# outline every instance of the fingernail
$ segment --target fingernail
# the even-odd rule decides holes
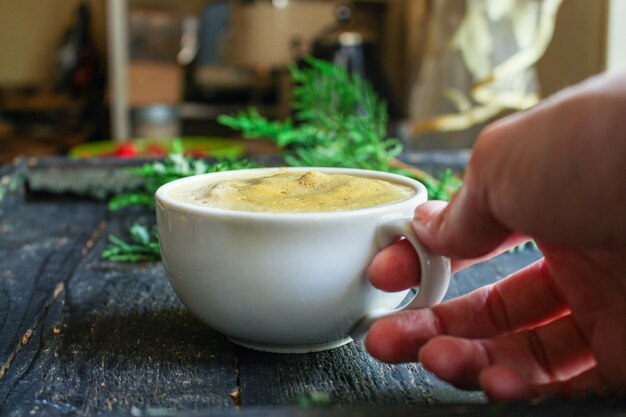
[[[415,213],[414,220],[417,222],[422,222],[426,221],[429,217],[429,210],[424,206],[426,205],[421,205],[416,208]]]
[[[418,207],[415,212],[414,215],[413,224],[417,227],[425,227],[425,226],[428,222],[429,217],[427,211]]]
[[[418,235],[422,235],[431,234],[433,227],[433,223],[428,215],[423,215],[425,214],[418,211],[416,211],[415,216],[413,222],[413,227],[415,231]]]
[[[433,219],[435,219],[437,214],[442,211],[447,204],[445,202],[435,201],[431,201],[417,207],[414,213],[414,219],[413,223],[415,228],[419,228],[423,231],[428,231],[433,229],[434,225]]]

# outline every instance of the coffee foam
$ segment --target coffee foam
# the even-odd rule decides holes
[[[317,171],[309,171],[303,174],[284,172],[267,176],[224,180],[198,187],[187,193],[182,192],[172,197],[203,206],[240,211],[273,212],[321,212],[350,210],[378,206],[408,199],[416,193],[411,187],[382,180],[342,174],[329,174]]]

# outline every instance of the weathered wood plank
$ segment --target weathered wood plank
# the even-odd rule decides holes
[[[237,386],[236,363],[234,355],[226,340],[189,315],[177,299],[165,277],[161,264],[157,262],[129,265],[108,262],[100,258],[108,233],[122,234],[138,217],[135,212],[112,216],[90,250],[66,279],[65,287],[47,313],[44,320],[16,358],[4,379],[0,383],[0,408],[24,414],[32,412],[67,415],[74,414],[86,415],[114,412],[128,414],[132,410],[155,409],[175,411],[232,407],[233,403],[229,395]]]
[[[37,327],[50,303],[54,301],[56,293],[64,284],[81,257],[81,251],[104,214],[103,207],[91,201],[35,202],[31,204],[22,204],[0,216],[0,228],[2,235],[0,242],[0,316],[0,386],[0,403],[4,397],[6,385],[2,384],[3,378],[22,341]]]
[[[500,417],[504,416],[515,417],[537,416],[548,417],[585,417],[589,416],[600,417],[622,417],[626,409],[626,397],[619,398],[596,398],[573,400],[556,399],[540,401],[479,404],[448,405],[442,404],[435,405],[389,406],[381,406],[361,405],[353,407],[319,407],[309,408],[287,407],[259,407],[243,408],[239,410],[207,410],[201,415],[209,416],[232,417],[378,417],[382,416],[397,417],[447,417],[451,416],[464,417]],[[177,414],[177,416],[196,415],[196,412]]]
[[[541,257],[541,253],[537,250],[527,247],[526,249],[520,250],[513,253],[505,253],[487,262],[470,267],[453,275],[450,288],[445,298],[446,300],[464,294],[482,286],[491,284],[528,265],[534,262]]]
[[[278,406],[293,405],[306,400],[314,393],[322,393],[328,396],[328,402],[336,406],[414,404],[430,404],[438,402],[456,403],[461,402],[480,402],[484,399],[479,393],[461,392],[439,381],[416,364],[390,365],[381,363],[370,357],[364,350],[362,342],[358,341],[331,351],[297,355],[282,355],[249,351],[242,348],[238,350],[240,369],[242,408],[253,406]]]

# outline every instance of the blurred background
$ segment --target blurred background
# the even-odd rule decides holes
[[[310,54],[343,65],[365,77],[389,104],[390,134],[400,139],[408,151],[471,148],[478,132],[487,122],[508,113],[528,108],[547,95],[599,72],[626,68],[625,30],[626,0],[156,0],[0,0],[0,164],[21,155],[125,156],[124,144],[153,138],[165,141],[178,137],[195,140],[199,150],[209,143],[241,143],[235,133],[216,123],[217,116],[254,106],[271,118],[289,117],[291,82],[287,66]],[[262,142],[246,143],[248,152],[275,152],[271,145]]]

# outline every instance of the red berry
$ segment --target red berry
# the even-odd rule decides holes
[[[119,144],[114,153],[115,156],[123,158],[131,158],[137,156],[138,152],[137,148],[136,147],[133,143],[124,143],[120,145]]]

